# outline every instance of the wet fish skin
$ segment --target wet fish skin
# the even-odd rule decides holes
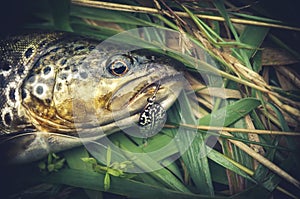
[[[38,71],[39,66],[36,62],[42,54],[44,56],[49,52],[55,53],[58,44],[64,45],[64,43],[70,42],[66,33],[46,33],[42,34],[38,33],[24,35],[12,36],[0,41],[0,92],[1,98],[0,105],[1,111],[0,124],[1,132],[12,133],[29,128],[30,129],[34,128],[30,121],[29,123],[20,109],[22,101],[26,96],[26,93],[20,89],[24,83],[24,79],[28,78],[28,75],[34,66]],[[76,47],[74,45],[74,53]],[[64,40],[66,42],[60,42]],[[80,37],[78,37],[79,41]]]
[[[36,160],[46,155],[50,152],[56,152],[80,145],[82,140],[78,139],[77,131],[84,132],[88,141],[101,137],[98,132],[113,132],[120,129],[114,120],[120,120],[124,127],[132,125],[127,117],[128,112],[133,115],[130,119],[137,120],[139,111],[146,105],[148,99],[154,92],[151,85],[159,80],[163,85],[157,94],[157,99],[165,109],[169,108],[177,97],[182,87],[182,83],[176,78],[181,75],[166,58],[161,59],[149,60],[146,56],[134,53],[124,54],[117,45],[102,45],[98,48],[99,41],[71,34],[59,32],[52,33],[36,33],[10,37],[0,41],[0,129],[0,148],[4,148],[0,155],[14,162],[26,162]],[[129,67],[123,69],[123,64]],[[124,74],[118,75],[119,72]]]

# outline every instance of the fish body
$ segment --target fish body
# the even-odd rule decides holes
[[[0,138],[1,158],[5,161],[21,163],[37,160],[52,152],[57,152],[80,145],[85,140],[91,141],[100,138],[104,135],[130,127],[139,120],[139,114],[147,105],[147,100],[155,95],[156,102],[164,109],[168,109],[176,99],[184,84],[180,81],[181,73],[174,69],[174,65],[170,59],[164,56],[158,57],[154,56],[149,52],[145,54],[137,50],[131,51],[124,51],[122,45],[107,42],[101,43],[97,40],[62,32],[53,33],[35,33],[9,37],[0,41],[0,131]]]

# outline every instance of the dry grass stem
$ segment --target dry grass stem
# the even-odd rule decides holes
[[[209,109],[212,110],[213,108],[211,96],[200,96],[202,97],[197,97],[197,101],[204,106]],[[205,98],[207,97],[210,99]]]
[[[153,8],[146,7],[136,6],[121,4],[105,2],[88,0],[72,0],[72,3],[76,5],[98,8],[107,9],[119,11],[133,12],[137,12],[155,14],[159,14],[161,13],[169,15],[169,12],[164,10],[160,10]],[[247,25],[251,25],[268,27],[284,29],[298,31],[300,31],[300,28],[296,27],[287,26],[278,24],[275,24],[250,20],[234,18],[231,18],[232,23],[242,24]],[[206,19],[211,20],[224,22],[225,20],[223,17],[206,15],[201,14],[197,14],[196,16],[202,19]],[[189,17],[188,13],[174,11],[174,14],[181,17]]]
[[[205,46],[207,47],[215,53],[221,56],[221,58],[233,68],[233,72],[238,76],[238,77],[233,76],[225,72],[221,71],[219,72],[222,76],[250,87],[265,93],[267,94],[268,98],[284,111],[292,115],[299,121],[300,121],[300,110],[299,112],[300,103],[296,101],[290,99],[286,97],[280,95],[280,94],[273,91],[273,87],[269,86],[262,77],[262,76],[246,67],[242,64],[234,57],[228,53],[224,52],[220,53],[218,49],[216,49],[209,45]],[[205,40],[203,37],[201,40]],[[243,78],[237,78],[240,77],[244,77]],[[198,37],[200,36],[198,33]]]
[[[197,91],[198,94],[203,95],[207,95],[220,98],[223,99],[230,99],[228,98],[234,99],[238,99],[242,98],[242,97],[239,91],[231,89],[217,88],[210,87],[205,89]]]
[[[294,185],[298,188],[300,189],[300,182],[289,174],[276,165],[272,162],[261,155],[255,151],[245,144],[239,141],[229,139],[229,141],[238,147],[252,157],[265,166],[271,170]],[[223,131],[222,134],[224,135],[233,137],[230,133]]]
[[[300,89],[300,78],[299,74],[295,71],[288,67],[283,66],[279,66],[275,68],[276,70],[277,71],[284,76],[294,85],[299,89]]]
[[[262,155],[266,154],[265,153],[265,152],[262,146],[253,144],[250,144],[250,147],[255,151]],[[248,115],[246,115],[245,120],[247,126],[249,130],[255,130],[255,127],[250,116]],[[259,135],[254,133],[249,133],[248,136],[249,140],[252,141],[259,143],[260,143]],[[254,161],[254,168],[257,168],[258,165],[256,161]]]
[[[199,125],[199,126],[188,124],[178,124],[183,127],[196,129],[201,130],[220,131],[234,132],[239,133],[243,133],[260,134],[279,135],[296,136],[300,136],[300,132],[291,132],[279,131],[265,130],[251,129],[235,128],[225,127],[209,126],[205,126]],[[166,128],[177,128],[176,126],[172,125],[165,125]],[[221,133],[223,132],[219,132]]]

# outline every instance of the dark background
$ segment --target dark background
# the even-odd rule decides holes
[[[256,12],[257,15],[279,20],[282,21],[288,25],[300,27],[300,16],[299,18],[300,1],[296,0],[275,1],[273,0],[247,0],[243,1],[239,0],[231,0],[231,2],[238,6],[250,5],[248,4],[254,5],[255,9],[251,8],[251,12]],[[4,36],[10,33],[20,31],[22,30],[25,23],[29,21],[35,20],[35,19],[32,13],[36,12],[38,8],[35,6],[38,0],[7,0],[5,1],[1,0],[0,11],[0,36]],[[279,29],[272,29],[271,32],[283,40],[291,47],[295,50],[299,52],[300,50],[300,36],[299,32]],[[54,2],[58,0],[50,0]]]

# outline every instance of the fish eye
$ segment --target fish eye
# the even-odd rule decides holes
[[[117,76],[121,76],[125,75],[128,72],[129,68],[125,61],[119,60],[117,60],[112,63],[111,63],[109,67],[109,71],[112,75]]]
[[[120,77],[125,75],[133,65],[134,63],[134,58],[129,55],[121,54],[123,55],[116,55],[110,58],[107,62],[107,69],[110,74],[117,77]]]

